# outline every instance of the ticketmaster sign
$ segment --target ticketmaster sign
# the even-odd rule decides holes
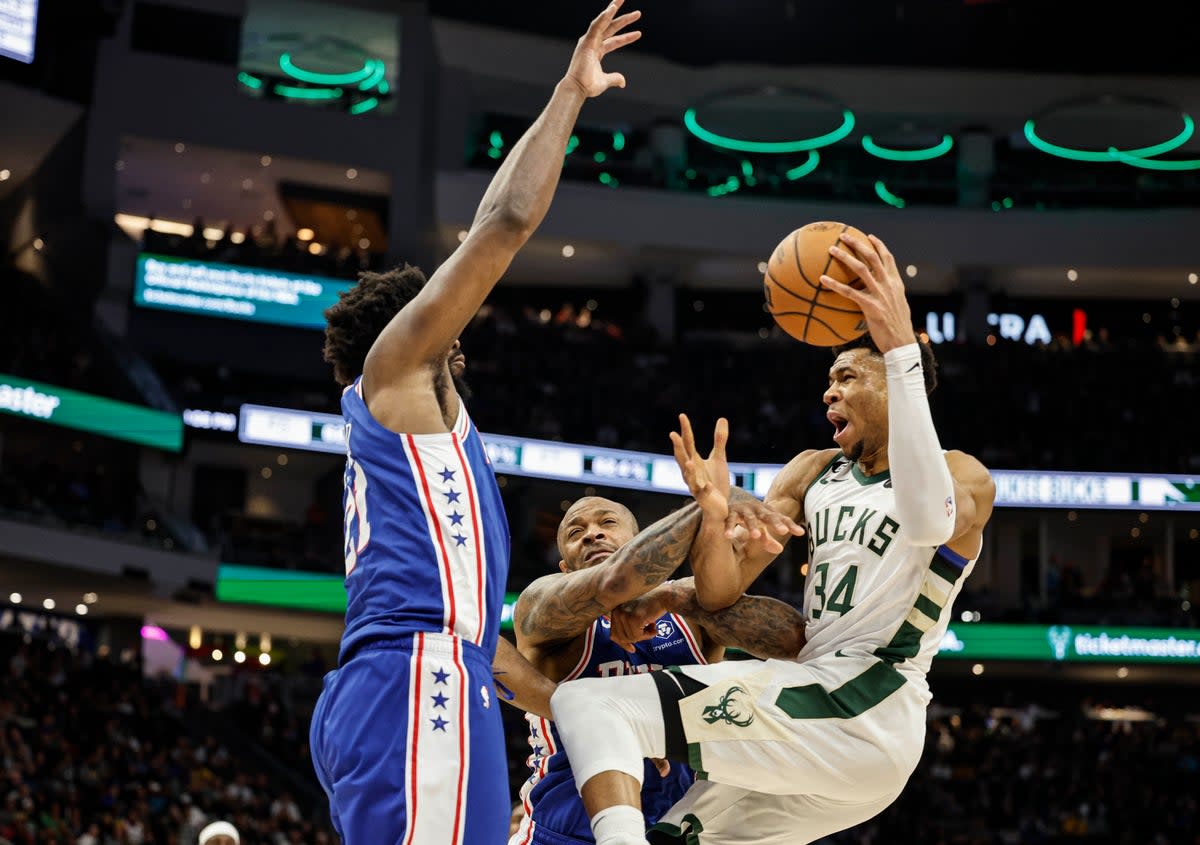
[[[942,641],[938,657],[982,660],[987,659],[1080,662],[1162,663],[1190,663],[1200,666],[1200,632],[1192,629],[1160,629],[1156,628],[1002,624],[963,624],[951,626]]]
[[[11,376],[0,373],[0,412],[176,452],[182,450],[183,430],[182,418],[178,415]]]

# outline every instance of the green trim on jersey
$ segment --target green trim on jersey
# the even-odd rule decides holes
[[[809,482],[804,491],[804,496],[801,503],[803,508],[803,501],[806,501],[809,492],[829,471],[838,460],[844,456],[839,450],[826,464],[816,476]]]
[[[874,475],[868,476],[863,473],[856,462],[852,462],[851,471],[854,478],[863,486],[870,486],[890,479],[890,468]]]
[[[831,692],[818,684],[783,688],[775,701],[776,705],[794,719],[854,718],[876,706],[905,684],[905,678],[888,663],[880,661]]]
[[[921,640],[925,633],[939,621],[943,606],[930,597],[930,592],[938,596],[942,591],[938,586],[930,583],[930,575],[935,576],[948,583],[952,589],[964,571],[944,559],[935,551],[928,568],[926,578],[910,612],[887,645],[877,649],[873,654],[889,664],[896,664],[913,658],[919,653]]]
[[[648,838],[656,845],[700,845],[699,835],[704,829],[702,822],[695,814],[689,813],[684,815],[681,826],[664,822],[660,822],[652,826],[647,832]],[[686,831],[682,825],[686,825]]]

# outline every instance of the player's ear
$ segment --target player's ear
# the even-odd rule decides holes
[[[568,569],[564,559],[560,559],[559,563],[559,567],[561,572],[566,573]]]

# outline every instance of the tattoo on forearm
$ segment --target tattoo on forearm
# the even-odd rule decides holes
[[[523,636],[550,638],[576,635],[579,630],[613,608],[604,599],[617,594],[631,598],[641,595],[662,583],[687,557],[701,522],[702,513],[697,505],[691,504],[648,527],[619,549],[605,562],[603,579],[608,586],[605,596],[599,593],[600,578],[564,579],[561,588],[548,595],[538,596],[532,609],[524,614],[520,622]]]
[[[788,659],[794,658],[805,644],[804,615],[786,603],[769,597],[746,595],[729,607],[714,612],[704,611],[696,600],[694,586],[684,580],[675,583],[685,597],[677,610],[688,619],[694,621],[724,645],[737,647],[758,657]]]
[[[690,552],[701,522],[702,512],[696,504],[690,504],[685,508],[655,523],[617,551],[613,557],[619,559],[617,565],[623,569],[629,568],[641,578],[642,589],[636,591],[639,595],[660,584],[675,571]]]

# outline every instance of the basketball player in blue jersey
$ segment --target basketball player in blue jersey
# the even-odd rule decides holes
[[[764,597],[746,596],[730,607],[712,614],[699,607],[692,578],[662,583],[687,555],[699,526],[699,509],[693,506],[667,517],[639,534],[636,519],[625,506],[605,498],[587,497],[576,501],[567,511],[559,527],[560,572],[540,578],[522,592],[513,611],[518,648],[549,678],[563,682],[583,677],[608,677],[647,672],[668,666],[712,663],[721,659],[726,646],[738,646],[759,657],[794,658],[804,643],[803,617],[786,603]],[[567,759],[550,719],[529,713],[532,774],[520,791],[525,814],[508,845],[581,845],[595,841]],[[641,794],[643,810],[650,825],[682,797],[694,777],[687,765],[664,766],[664,772],[647,760]],[[789,524],[754,499],[761,519]]]
[[[313,716],[310,739],[315,768],[330,801],[332,821],[344,845],[387,842],[403,845],[486,845],[504,841],[510,810],[501,719],[493,692],[493,663],[521,672],[502,679],[520,701],[542,694],[524,684],[537,676],[507,646],[498,644],[502,605],[509,564],[509,536],[504,508],[486,452],[455,385],[466,365],[457,338],[547,212],[561,172],[562,156],[584,101],[626,83],[622,74],[604,71],[602,58],[641,37],[627,28],[641,13],[618,14],[622,0],[613,0],[578,41],[567,71],[544,110],[506,158],[483,197],[465,240],[429,280],[413,266],[384,274],[367,273],[327,311],[325,355],[342,386],[347,446],[344,499],[347,614],[337,670],[328,676]]]

